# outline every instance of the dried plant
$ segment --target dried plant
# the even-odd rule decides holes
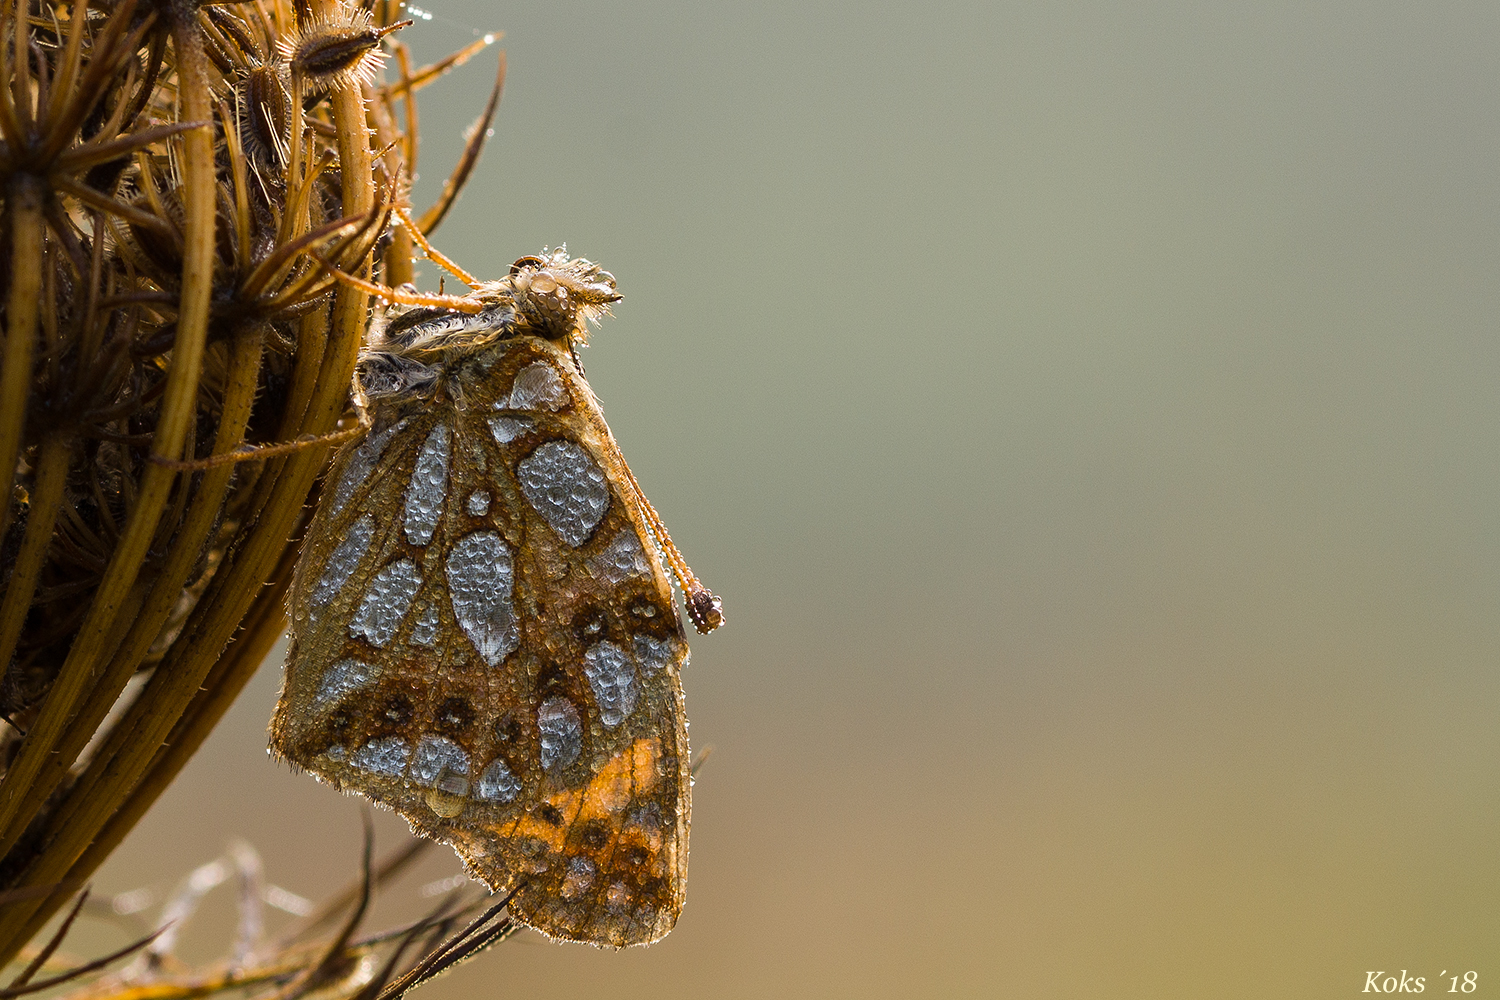
[[[371,315],[368,295],[331,270],[398,286],[412,279],[412,236],[391,220],[404,204],[417,150],[415,92],[494,40],[488,36],[437,65],[415,71],[393,32],[403,24],[396,0],[362,10],[335,0],[264,0],[219,4],[171,0],[0,0],[0,311],[0,467],[10,479],[0,505],[0,714],[8,723],[0,739],[0,964],[12,961],[110,853],[200,745],[284,629],[284,597],[311,493],[337,437],[356,431],[346,411],[351,373]],[[503,81],[503,58],[491,99],[438,203],[415,217],[428,232],[445,216],[478,156]],[[133,677],[143,678],[121,710],[111,712]],[[377,79],[387,52],[396,55],[387,85]]]
[[[361,931],[374,897],[434,843],[415,839],[376,865],[372,858],[373,833],[367,824],[362,868],[354,882],[318,906],[266,881],[259,854],[245,841],[232,843],[224,855],[188,872],[164,901],[152,932],[134,913],[154,895],[148,889],[124,893],[105,903],[92,902],[85,892],[23,971],[0,990],[0,1000],[62,987],[70,1000],[155,1000],[228,995],[285,1000],[316,997],[323,1000],[395,1000],[521,928],[504,913],[510,898],[478,892],[466,878],[446,879],[424,886],[421,895],[438,899],[425,918],[372,935]],[[223,959],[194,967],[174,954],[181,933],[190,927],[205,896],[224,884],[234,886],[239,919],[231,948]],[[139,936],[131,944],[89,962],[61,956],[60,947],[80,912],[123,926]],[[273,936],[266,933],[266,904],[269,899],[285,910],[294,901],[299,918]],[[130,957],[134,959],[114,972],[93,975]]]

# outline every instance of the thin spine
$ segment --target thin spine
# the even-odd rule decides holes
[[[220,99],[217,103],[230,162],[233,185],[235,216],[235,239],[238,267],[243,268],[251,259],[251,229],[248,178],[244,153],[241,146],[237,103],[232,116],[228,105]]]
[[[486,106],[468,139],[461,157],[445,183],[438,200],[422,215],[419,228],[423,234],[429,234],[435,230],[456,202],[458,196],[478,162],[503,93],[507,66],[506,53],[502,50],[498,55],[496,79]]]
[[[50,162],[64,150],[100,97],[106,90],[105,81],[121,71],[135,54],[137,44],[149,26],[149,21],[130,29],[130,18],[137,0],[127,0],[113,14],[93,46],[90,61],[73,94],[63,101],[58,115],[47,123],[47,130],[38,156],[39,162]],[[189,118],[184,107],[184,119]]]
[[[5,988],[5,992],[13,994],[26,986],[45,965],[65,938],[90,895],[90,889],[85,888],[78,896],[74,905],[47,943],[24,969]]]
[[[12,100],[22,134],[27,136],[31,134],[35,119],[32,106],[30,64],[28,56],[28,0],[14,0],[12,23],[13,47],[11,68],[12,75]]]
[[[81,46],[84,28],[87,18],[87,0],[78,0],[72,6],[67,40],[56,78],[53,83],[52,96],[46,107],[47,118],[56,117],[62,103],[72,91],[73,82],[81,64]]]
[[[14,88],[8,88],[0,84],[0,133],[9,147],[18,150],[24,148],[27,136],[22,127],[16,105]],[[11,79],[10,49],[5,43],[5,29],[10,26],[13,16],[14,5],[0,0],[0,80]]]
[[[309,168],[309,175],[294,184],[291,180],[290,165],[287,186],[288,196],[285,203],[285,210],[278,228],[277,241],[279,245],[288,243],[300,237],[309,228],[304,222],[307,211],[309,196],[313,185],[321,174],[333,164],[333,158],[326,153]],[[314,144],[314,138],[309,134],[305,139],[305,145],[311,148]],[[307,157],[297,157],[298,162]]]
[[[395,112],[390,99],[381,92],[372,106],[379,128],[377,142],[383,146],[397,140],[401,151],[398,157],[393,149],[388,155],[387,170],[402,191],[410,190],[411,177],[415,174],[415,157],[418,145],[416,130],[417,114],[415,103],[409,96],[404,105],[404,129],[398,133],[395,124]],[[390,233],[390,244],[382,258],[383,281],[388,285],[398,286],[414,281],[413,243],[409,231],[403,227],[393,227]],[[404,80],[410,72],[410,60],[408,48],[400,41],[393,41],[391,47],[396,55],[398,68]]]
[[[77,980],[103,968],[114,962],[144,948],[162,932],[157,931],[110,953],[70,969],[58,975],[14,989],[0,990],[0,1000],[9,1000],[14,997],[40,992]]]
[[[53,186],[60,191],[76,198],[81,202],[99,211],[117,216],[129,222],[168,237],[176,237],[176,231],[158,215],[141,209],[95,190],[63,174],[56,174],[50,179]]]
[[[368,221],[356,216],[346,216],[340,219],[327,223],[279,246],[275,252],[269,255],[242,281],[239,291],[244,298],[251,299],[259,298],[265,288],[279,286],[290,273],[301,253],[312,249],[319,243],[355,231]]]
[[[333,921],[343,910],[356,902],[361,892],[361,880],[357,879],[334,895],[328,897],[311,913],[294,922],[276,940],[276,949],[286,948]],[[421,855],[434,846],[434,841],[413,837],[406,846],[383,859],[374,871],[373,880],[377,887],[401,873]]]
[[[406,93],[421,89],[434,81],[452,69],[462,65],[481,51],[500,40],[504,34],[500,32],[494,32],[486,35],[458,51],[433,64],[423,67],[396,84],[383,88],[381,92],[384,97],[391,99],[402,97]]]
[[[87,358],[97,358],[105,326],[98,322],[98,315],[101,283],[103,275],[104,246],[106,241],[100,237],[91,240],[91,256],[88,280],[88,295],[82,332],[80,356]],[[99,212],[90,213],[92,231],[99,234],[102,230]]]
[[[182,132],[209,127],[209,122],[187,121],[157,126],[131,133],[106,142],[92,140],[71,149],[59,155],[56,162],[59,169],[75,172],[80,172],[94,165],[138,150]]]
[[[415,89],[411,85],[411,70],[410,50],[404,43],[396,42],[393,46],[397,56],[403,86],[402,91],[403,99],[404,125],[403,143],[404,149],[404,162],[408,183],[416,171],[420,144],[419,139],[419,116],[415,96]],[[388,105],[391,98],[387,95],[381,95]]]

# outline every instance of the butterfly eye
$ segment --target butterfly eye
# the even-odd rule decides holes
[[[532,255],[528,255],[517,259],[512,265],[509,273],[513,276],[517,274],[525,267],[529,267],[540,269],[546,267],[546,262],[539,257]]]

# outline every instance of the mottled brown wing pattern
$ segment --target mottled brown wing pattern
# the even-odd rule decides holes
[[[454,845],[473,873],[497,891],[515,890],[512,913],[553,937],[616,946],[654,941],[671,929],[682,906],[686,867],[690,777],[680,676],[688,651],[658,550],[591,394],[564,343],[520,335],[465,361],[433,395],[377,403],[371,435],[339,455],[293,587],[293,638],[283,694],[272,725],[273,749],[340,788],[358,791],[401,812],[419,832]]]

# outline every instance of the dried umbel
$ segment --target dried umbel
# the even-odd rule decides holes
[[[311,491],[328,459],[328,436],[350,425],[348,389],[370,316],[368,292],[335,280],[335,270],[397,286],[411,279],[411,240],[388,222],[405,197],[416,148],[411,103],[419,86],[483,48],[489,38],[434,66],[414,71],[391,30],[403,23],[395,2],[361,9],[330,0],[201,7],[167,0],[22,0],[0,5],[0,453],[5,489],[0,509],[0,739],[0,958],[12,959],[110,852],[196,749],[284,629],[284,597]],[[499,94],[494,94],[441,199],[417,217],[426,231],[442,220],[476,159]],[[394,52],[399,69],[384,86],[374,79],[382,48]],[[141,679],[119,711],[110,713],[133,677]],[[257,462],[228,460],[265,444]]]

